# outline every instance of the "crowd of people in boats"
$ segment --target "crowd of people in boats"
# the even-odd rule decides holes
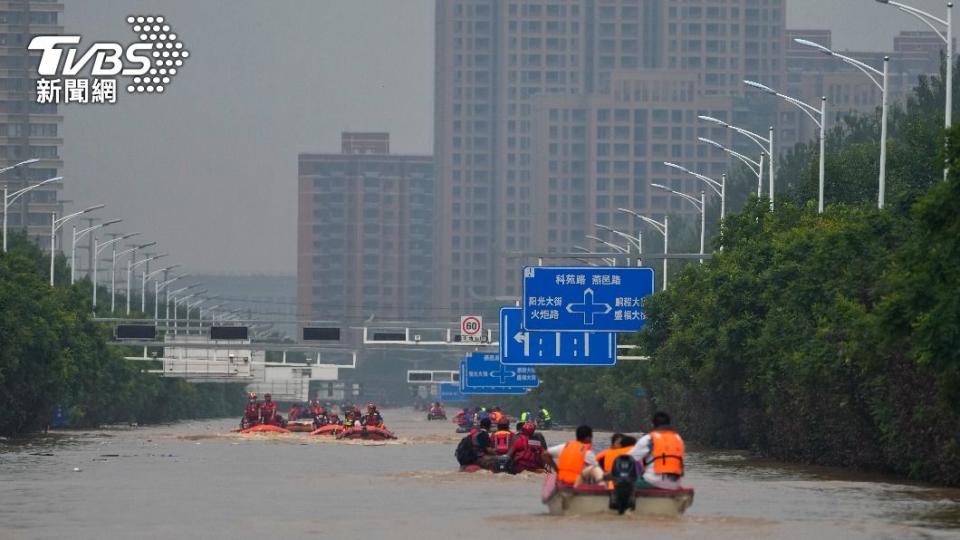
[[[485,418],[490,418],[492,425],[497,425],[504,419],[508,418],[506,413],[498,406],[494,406],[489,408],[478,406],[471,409],[468,407],[464,408],[458,412],[454,420],[458,427],[458,432],[464,433],[470,431]],[[524,424],[530,422],[534,423],[539,430],[552,429],[553,423],[550,413],[545,407],[539,407],[536,413],[526,410],[520,413],[519,417],[519,422]]]
[[[250,392],[241,423],[241,429],[247,429],[260,425],[270,425],[280,427],[286,427],[292,422],[308,420],[312,422],[315,430],[328,425],[338,425],[348,429],[355,427],[365,427],[384,428],[384,418],[375,403],[368,403],[365,411],[356,405],[345,403],[336,408],[331,404],[321,404],[317,399],[307,403],[292,403],[285,419],[278,411],[278,406],[270,393],[264,394],[264,400],[260,403],[256,393]]]
[[[598,485],[610,482],[616,461],[632,461],[639,481],[651,487],[666,489],[677,489],[684,474],[685,447],[682,438],[672,429],[669,414],[659,411],[652,416],[652,431],[634,436],[614,432],[607,448],[599,452],[594,451],[593,429],[585,424],[577,427],[574,440],[550,446],[529,414],[514,425],[503,412],[496,408],[472,424],[467,434],[459,443],[455,451],[455,456],[462,470],[469,471],[481,469],[517,474],[525,471],[540,472],[556,472],[558,484],[576,486],[585,484]]]

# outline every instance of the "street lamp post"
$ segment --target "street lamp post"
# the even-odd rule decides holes
[[[621,231],[614,229],[610,227],[599,223],[594,225],[600,229],[609,232],[627,240],[629,244],[636,248],[637,250],[636,266],[642,266],[642,256],[643,252],[642,247],[642,233],[638,232],[637,236],[635,237]]]
[[[725,217],[725,193],[726,173],[723,174],[719,182],[706,176],[692,171],[682,166],[669,162],[663,162],[665,166],[675,169],[693,176],[707,184],[721,199],[721,205],[720,218],[722,227],[722,222]]]
[[[953,2],[947,2],[947,11],[946,18],[942,19],[924,11],[902,3],[890,0],[875,0],[879,3],[889,5],[920,20],[934,31],[946,44],[946,67],[945,104],[945,128],[949,129],[952,125],[953,91],[953,73],[954,67],[952,25],[952,14]],[[944,180],[946,180],[949,168],[945,165],[944,174]],[[940,30],[937,25],[944,28],[945,32]]]
[[[37,188],[50,183],[62,180],[62,177],[57,176],[26,187],[10,193],[6,184],[3,188],[3,216],[2,220],[3,238],[3,252],[7,253],[7,228],[9,209],[10,205],[22,196],[31,191]],[[0,173],[10,170],[18,166],[33,162],[34,161],[28,160],[19,164],[0,170]]]
[[[128,316],[130,313],[130,299],[132,295],[131,280],[132,270],[139,266],[167,256],[167,253],[162,253],[154,256],[144,258],[143,260],[137,261],[128,260],[127,277],[127,301],[126,312]],[[143,290],[142,288],[141,307],[141,312],[145,312],[145,301],[143,297]],[[156,245],[155,241],[149,245]]]
[[[202,305],[204,303],[212,299],[209,298],[201,298],[194,302],[185,304],[186,306],[185,322],[186,330],[187,335],[190,335],[190,314],[191,310]],[[200,329],[202,332],[202,318],[200,321]]]
[[[773,125],[769,127],[767,139],[758,134],[748,130],[734,126],[724,121],[710,116],[700,115],[699,119],[719,125],[742,135],[746,137],[758,145],[767,156],[769,160],[768,165],[770,209],[774,211],[775,181],[774,146],[774,130]]]
[[[201,285],[198,283],[183,287],[170,292],[169,286],[165,291],[165,319],[167,320],[167,324],[169,325],[170,317],[170,297],[173,296],[174,297],[178,294],[187,290],[193,289]]]
[[[746,165],[758,178],[757,195],[758,199],[762,194],[763,169],[765,153],[761,152],[760,158],[759,162],[751,158],[724,146],[717,142],[707,138],[701,137],[697,137],[700,142],[713,146],[723,151],[736,158]]]
[[[700,254],[703,255],[705,252],[705,191],[700,192],[700,199],[698,200],[694,197],[659,184],[652,184],[650,186],[670,192],[680,197],[694,205],[694,206],[701,214]],[[704,263],[702,257],[700,260],[700,264]]]
[[[604,240],[594,235],[585,235],[584,238],[597,242],[613,249],[618,253],[623,253],[625,256],[626,266],[630,266],[630,245],[628,244],[626,248],[621,246]]]
[[[111,277],[111,312],[115,311],[115,292],[116,286],[115,275],[117,259],[129,253],[132,255],[132,259],[135,260],[137,250],[146,248],[157,244],[154,242],[148,243],[134,246],[120,252],[114,251],[112,264]],[[131,261],[128,259],[126,299],[127,314],[129,314],[130,298],[130,285]]]
[[[103,249],[109,246],[113,246],[117,243],[126,239],[140,235],[142,233],[136,232],[117,237],[102,243],[99,243],[95,237],[94,240],[94,253],[92,273],[92,282],[93,286],[92,299],[93,308],[96,309],[97,303],[98,273],[98,258]]]
[[[77,242],[92,231],[112,225],[121,222],[121,219],[112,219],[96,225],[92,225],[77,232],[76,226],[72,227],[71,261],[71,284],[75,284],[76,274],[76,266],[75,262],[76,246]]]
[[[159,313],[158,307],[159,303],[159,294],[161,290],[168,291],[169,289],[169,285],[177,281],[191,276],[191,274],[183,274],[166,280],[161,283],[158,279],[154,281],[155,287],[155,300],[154,313],[155,325],[158,319]],[[169,313],[168,306],[167,308],[167,313]]]
[[[148,273],[146,272],[142,273],[141,290],[141,311],[146,313],[146,303],[145,298],[146,282],[154,276],[166,271],[181,267],[180,266],[182,265],[176,264],[163,268],[157,269]],[[155,297],[155,303],[157,300]]]
[[[103,208],[105,205],[99,204],[57,219],[55,213],[51,213],[51,228],[50,251],[50,273],[49,277],[50,287],[54,286],[54,265],[56,246],[56,232],[61,229],[66,222],[78,216]]]
[[[666,256],[668,253],[668,216],[664,215],[664,222],[659,222],[629,209],[619,208],[617,210],[628,214],[645,222],[653,227],[664,236],[664,241],[663,277],[662,289],[666,290],[667,286],[668,266],[668,259]]]
[[[821,105],[819,109],[800,100],[786,95],[776,91],[767,86],[757,82],[747,80],[743,82],[749,86],[783,99],[789,103],[797,107],[803,112],[816,124],[819,129],[819,172],[818,195],[818,213],[823,213],[824,209],[825,162],[825,144],[826,110],[827,96],[821,97]],[[814,115],[819,113],[819,120]]]
[[[574,245],[573,249],[577,250],[586,254],[597,254],[596,252],[579,245]],[[616,259],[610,258],[601,258],[609,266],[616,266]]]
[[[207,291],[204,289],[187,295],[179,298],[174,298],[173,303],[173,309],[174,335],[177,335],[179,326],[178,321],[178,317],[177,308],[180,303],[185,301],[189,299],[206,293]]]
[[[884,56],[882,71],[872,67],[860,61],[836,52],[824,46],[808,40],[795,38],[794,42],[817,49],[825,55],[832,56],[856,68],[869,78],[872,83],[880,90],[882,99],[880,164],[878,198],[878,208],[884,208],[887,153],[888,123],[889,95],[888,88],[890,56]]]

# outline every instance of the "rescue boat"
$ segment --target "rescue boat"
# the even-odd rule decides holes
[[[310,435],[319,436],[336,436],[340,434],[345,430],[344,426],[337,424],[327,424],[311,432]]]
[[[241,434],[260,433],[290,433],[289,430],[278,426],[266,424],[260,424],[247,429],[245,429],[240,431]]]
[[[576,515],[617,513],[616,505],[613,501],[614,490],[610,489],[605,485],[581,485],[576,487],[557,482],[556,474],[549,474],[544,484],[542,501],[548,508],[550,515]],[[664,489],[649,487],[636,487],[633,494],[636,501],[631,501],[631,509],[635,514],[677,516],[681,515],[693,504],[694,490],[690,488]]]
[[[384,427],[360,426],[356,426],[347,429],[336,436],[337,440],[377,440],[398,439],[395,435]]]

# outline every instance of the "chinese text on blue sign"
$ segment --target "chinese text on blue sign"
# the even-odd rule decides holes
[[[616,364],[616,335],[608,332],[526,332],[522,327],[522,308],[502,308],[500,312],[500,362],[505,365],[521,364],[532,365],[603,366],[611,366]]]
[[[526,331],[551,331],[568,332],[572,331],[631,332],[638,331],[645,322],[642,306],[644,297],[652,294],[654,287],[654,270],[649,268],[595,267],[526,267],[524,271],[523,326]]]

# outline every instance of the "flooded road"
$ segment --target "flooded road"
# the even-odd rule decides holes
[[[960,538],[960,491],[843,474],[836,470],[795,467],[749,459],[733,453],[694,453],[689,457],[686,484],[697,489],[695,503],[684,517],[676,519],[551,517],[540,502],[541,477],[457,473],[453,452],[459,438],[450,422],[427,422],[424,414],[405,409],[384,411],[388,426],[402,438],[385,443],[337,442],[301,434],[277,435],[241,435],[229,432],[236,426],[233,420],[186,422],[168,426],[65,433],[0,445],[0,539],[311,538],[476,539],[516,535],[525,539],[602,538],[708,538],[715,539],[776,538],[798,539],[867,538]],[[570,433],[545,432],[549,443],[567,441]]]

